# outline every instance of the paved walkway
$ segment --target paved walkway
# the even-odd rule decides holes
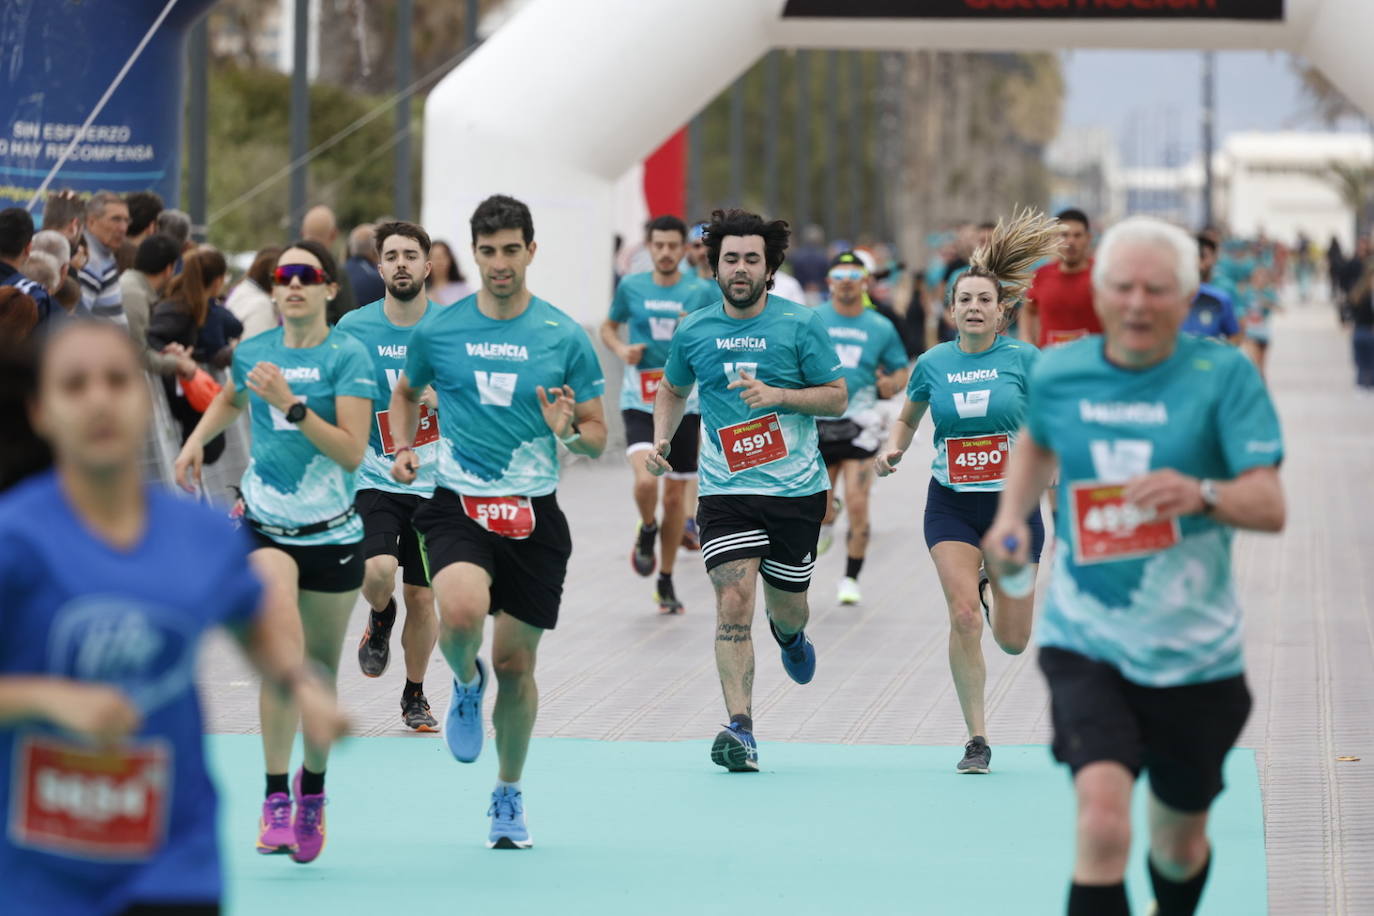
[[[1241,744],[1256,750],[1263,793],[1271,912],[1278,914],[1374,914],[1374,728],[1368,708],[1374,689],[1374,553],[1374,400],[1354,393],[1348,338],[1335,328],[1329,309],[1293,309],[1278,322],[1269,370],[1284,424],[1288,457],[1283,472],[1289,506],[1288,527],[1281,536],[1240,535],[1236,543],[1237,576],[1248,621],[1248,671],[1256,704]],[[689,612],[678,618],[659,618],[650,600],[651,582],[634,576],[627,557],[633,527],[628,472],[619,454],[570,466],[560,491],[576,540],[561,627],[544,639],[539,676],[542,700],[536,735],[614,740],[699,739],[705,767],[707,745],[724,717],[712,658],[713,602],[698,556],[682,552],[676,581]],[[862,578],[866,602],[859,608],[838,608],[832,597],[844,563],[838,547],[818,563],[810,631],[820,651],[816,682],[797,688],[781,673],[766,633],[760,641],[755,717],[761,742],[946,745],[952,769],[964,732],[946,661],[947,629],[941,593],[919,531],[926,476],[912,459],[900,474],[876,484],[874,544]],[[1012,659],[987,638],[989,735],[995,746],[1048,743],[1047,698],[1031,652]],[[214,643],[202,672],[211,732],[256,731],[256,685],[226,643]],[[361,735],[401,735],[397,706],[402,675],[398,662],[379,682],[361,677],[351,656],[364,622],[361,604],[351,624],[340,691]],[[437,655],[427,688],[436,711],[447,708],[446,669]],[[916,455],[929,455],[928,426],[917,440]]]

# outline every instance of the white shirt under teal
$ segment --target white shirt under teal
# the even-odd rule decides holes
[[[440,431],[436,485],[460,494],[479,496],[543,496],[556,491],[558,479],[557,441],[544,419],[535,387],[571,386],[578,404],[603,396],[605,381],[595,350],[585,331],[569,316],[543,300],[533,296],[524,312],[509,321],[489,318],[479,310],[475,294],[436,312],[412,332],[405,369],[408,383],[417,389],[432,384],[438,394]]]
[[[356,491],[355,475],[321,452],[298,427],[247,387],[247,374],[260,362],[276,364],[296,397],[328,424],[337,424],[336,397],[349,396],[374,400],[379,392],[367,351],[356,339],[333,328],[319,346],[292,349],[284,345],[284,329],[279,327],[240,342],[233,355],[232,376],[237,391],[247,393],[251,419],[252,440],[249,464],[242,477],[241,488],[248,517],[277,527],[294,528],[334,519],[351,509]],[[297,546],[356,543],[364,537],[362,519],[356,517],[343,526],[304,537],[272,536],[279,543]]]
[[[438,441],[415,448],[420,464],[416,480],[410,485],[399,483],[390,475],[395,452],[387,452],[383,442],[382,427],[388,416],[391,394],[405,367],[409,342],[415,328],[443,307],[430,300],[418,324],[409,326],[397,326],[386,316],[383,299],[343,314],[336,328],[356,338],[364,345],[372,361],[379,394],[375,400],[367,449],[357,473],[358,488],[430,497],[434,488]]]
[[[668,357],[671,340],[681,320],[693,308],[704,302],[700,292],[708,285],[692,274],[683,274],[673,286],[661,286],[655,282],[653,271],[624,276],[618,285],[609,313],[609,319],[627,326],[627,342],[631,345],[643,344],[645,348],[638,364],[624,366],[620,400],[620,408],[653,413],[653,404],[643,398],[640,375],[642,371],[663,369]],[[695,404],[690,404],[687,412],[694,412]]]
[[[1241,614],[1231,575],[1232,529],[1204,514],[1181,517],[1177,545],[1142,556],[1081,564],[1075,553],[1071,492],[1077,482],[1117,483],[1166,467],[1197,478],[1230,480],[1253,468],[1278,466],[1283,450],[1279,421],[1262,379],[1250,362],[1236,347],[1180,334],[1172,357],[1143,371],[1120,368],[1106,361],[1103,337],[1089,337],[1045,352],[1032,376],[1027,421],[1029,436],[1058,455],[1060,471],[1058,540],[1047,601],[1038,628],[1038,643],[1068,650],[1114,665],[1128,680],[1145,686],[1164,687],[1217,680],[1243,672]]]
[[[833,346],[818,313],[807,306],[769,295],[761,313],[746,320],[729,316],[721,300],[692,312],[682,323],[673,339],[664,379],[678,389],[697,384],[704,432],[699,459],[700,495],[761,495],[802,497],[829,489],[829,482],[818,448],[815,418],[783,407],[749,408],[740,396],[740,390],[726,387],[743,371],[773,387],[799,389],[822,386],[844,377]],[[786,457],[731,473],[721,444],[720,429],[774,413],[778,416],[779,430],[787,447]]]
[[[963,352],[957,339],[940,344],[923,353],[914,366],[907,388],[908,399],[913,402],[927,402],[934,427],[935,456],[931,466],[932,475],[939,484],[959,492],[1003,490],[1004,480],[950,484],[946,439],[1007,434],[1009,449],[1023,425],[1030,375],[1041,353],[1034,345],[999,335],[989,349],[976,353]]]

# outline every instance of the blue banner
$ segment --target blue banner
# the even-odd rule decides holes
[[[78,143],[49,186],[49,190],[72,189],[85,196],[102,189],[122,193],[151,188],[173,207],[179,198],[185,46],[187,31],[215,0],[171,0],[171,8],[101,112],[83,134],[82,125],[168,5],[170,0],[5,0],[0,7],[0,95],[4,108],[0,129],[0,207],[26,206],[75,136]],[[32,208],[36,216],[43,209],[41,200]]]

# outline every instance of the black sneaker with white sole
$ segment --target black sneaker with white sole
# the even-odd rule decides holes
[[[990,770],[991,749],[984,737],[975,735],[965,746],[964,758],[957,764],[957,771],[962,774],[987,774]]]

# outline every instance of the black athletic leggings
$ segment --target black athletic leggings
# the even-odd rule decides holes
[[[144,903],[135,904],[124,910],[121,916],[220,916],[221,910],[219,903],[185,903],[181,904],[167,903]]]

